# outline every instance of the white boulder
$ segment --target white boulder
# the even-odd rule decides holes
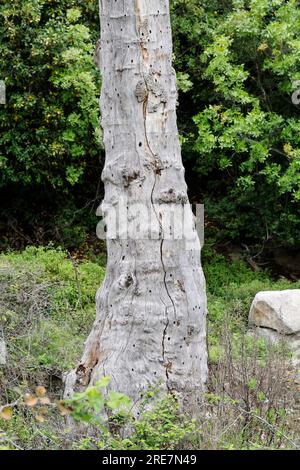
[[[252,303],[249,315],[249,325],[252,331],[255,329],[255,334],[271,343],[275,343],[284,340],[292,354],[292,363],[295,369],[295,381],[300,384],[300,289],[293,290],[271,291],[259,292],[255,297]]]
[[[271,329],[285,335],[292,335],[300,333],[300,289],[293,289],[295,290],[271,291],[259,292],[254,299],[250,310],[249,319],[249,325],[258,327]]]

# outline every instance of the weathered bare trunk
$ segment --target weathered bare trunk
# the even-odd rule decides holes
[[[206,305],[205,282],[200,262],[200,243],[195,229],[194,216],[189,208],[176,121],[176,79],[172,64],[172,42],[169,9],[169,2],[165,0],[100,0],[101,21],[100,64],[103,79],[101,99],[102,122],[106,155],[106,161],[102,176],[105,187],[104,209],[115,207],[125,198],[129,213],[126,217],[129,232],[139,233],[137,239],[120,235],[107,241],[108,261],[105,279],[97,295],[97,317],[85,347],[84,354],[73,378],[82,386],[94,383],[103,375],[111,377],[111,388],[137,398],[147,386],[159,383],[168,391],[176,390],[189,400],[200,395],[207,373],[206,336]],[[183,206],[187,222],[183,236],[175,238],[176,226],[168,221],[167,207],[173,210],[175,221],[182,217]],[[151,223],[145,216],[141,225],[137,223],[137,215],[131,209],[141,203],[150,216]],[[111,228],[108,221],[108,234]]]

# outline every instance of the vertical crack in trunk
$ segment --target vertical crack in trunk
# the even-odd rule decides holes
[[[163,246],[164,244],[164,235],[162,223],[156,209],[154,199],[154,194],[157,182],[157,177],[160,173],[162,169],[162,166],[159,158],[153,151],[150,144],[147,131],[147,113],[150,90],[147,89],[147,81],[144,73],[142,71],[142,76],[145,86],[145,96],[142,103],[143,109],[144,131],[145,141],[148,149],[153,160],[154,181],[151,193],[151,204],[159,226],[159,234],[161,238],[160,247],[160,258],[163,271],[163,282],[167,296],[171,303],[174,312],[174,316],[176,320],[176,307],[167,284],[167,271],[164,262]],[[168,373],[169,363],[166,359],[165,348],[165,341],[169,324],[168,307],[169,306],[165,305],[165,312],[166,322],[162,337],[162,351],[163,367],[165,368],[167,389],[170,390],[168,385],[169,379],[169,371]],[[135,0],[136,26],[138,35],[142,22],[140,4],[140,0]],[[142,63],[145,68],[145,61],[148,57],[147,52],[145,55],[145,44],[140,39],[140,46]]]
[[[163,256],[164,233],[162,224],[156,209],[153,197],[157,182],[157,171],[160,171],[159,162],[150,145],[147,132],[147,116],[148,94],[143,103],[144,130],[147,147],[153,158],[154,166],[154,181],[151,193],[151,202],[157,221],[159,225],[159,234],[161,238],[160,247],[160,255],[161,263],[163,270],[163,281],[166,293],[171,302],[174,313],[174,316],[176,320],[176,309],[174,301],[172,297],[168,288],[166,279],[167,275],[167,271],[165,267]],[[169,391],[169,384],[168,386],[169,376],[168,369],[169,367],[169,363],[166,359],[165,354],[165,340],[167,333],[167,331],[169,324],[168,307],[169,306],[165,305],[165,312],[166,322],[162,338],[162,352],[163,366],[166,372],[166,385]]]

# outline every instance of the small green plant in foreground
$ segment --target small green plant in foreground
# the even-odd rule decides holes
[[[88,446],[104,449],[123,450],[135,449],[140,450],[147,450],[174,449],[190,437],[198,433],[196,421],[181,412],[179,402],[174,395],[161,396],[159,390],[149,390],[139,402],[135,404],[125,395],[111,390],[106,396],[102,391],[109,383],[109,379],[105,376],[94,386],[81,393],[75,394],[73,398],[64,403],[73,418],[77,421],[93,425],[95,434],[100,437],[87,440],[85,436],[79,445]]]
[[[38,386],[32,394],[28,393],[21,397],[13,404],[0,407],[0,420],[13,423],[18,411],[22,410],[33,417],[38,425],[45,424],[56,413],[63,417],[69,416],[73,421],[73,432],[72,441],[68,441],[68,446],[77,449],[109,449],[116,450],[143,449],[147,450],[174,449],[199,433],[196,421],[181,412],[178,399],[173,395],[161,395],[159,390],[149,390],[139,402],[134,404],[128,396],[114,391],[106,391],[110,381],[108,377],[104,377],[93,386],[88,387],[85,391],[74,394],[72,398],[64,401],[51,401],[43,386]],[[12,434],[12,427],[7,427],[6,434],[2,434],[3,442],[10,443],[9,433]]]

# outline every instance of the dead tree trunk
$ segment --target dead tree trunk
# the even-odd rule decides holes
[[[104,211],[117,207],[122,199],[127,202],[119,219],[125,218],[129,234],[134,232],[135,238],[120,233],[107,239],[108,261],[105,279],[97,295],[97,317],[85,346],[84,354],[73,378],[75,382],[68,389],[94,383],[103,375],[111,377],[111,388],[135,398],[148,386],[158,383],[167,391],[178,391],[186,399],[197,398],[207,377],[206,330],[206,306],[205,283],[200,261],[200,245],[187,195],[176,120],[176,105],[177,97],[175,72],[172,67],[172,41],[168,0],[100,0],[101,38],[99,46],[102,77],[101,109],[106,159],[102,177],[105,187]],[[183,237],[175,233],[184,211],[186,218]],[[136,212],[137,204],[146,210],[141,223]],[[107,228],[110,235],[112,221],[110,217]],[[169,207],[173,215],[170,222]]]

